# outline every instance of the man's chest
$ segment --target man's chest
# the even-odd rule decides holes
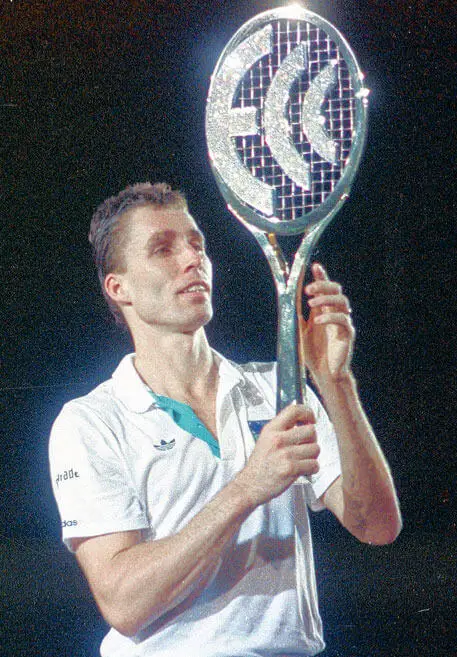
[[[195,415],[208,430],[216,440],[219,440],[218,433],[217,411],[216,404],[216,394],[212,394],[208,398],[202,399],[192,399],[189,403],[189,405]]]

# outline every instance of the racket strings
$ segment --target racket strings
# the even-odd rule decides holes
[[[275,214],[278,219],[290,221],[309,213],[322,204],[339,182],[349,161],[353,140],[355,120],[355,93],[349,69],[337,46],[322,29],[304,21],[278,20],[272,23],[274,34],[272,52],[260,59],[250,70],[242,81],[234,105],[240,107],[254,107],[258,109],[259,134],[236,137],[236,147],[241,160],[254,176],[275,189]],[[306,190],[287,175],[275,159],[266,141],[262,120],[266,97],[272,81],[287,57],[303,42],[305,48],[304,67],[291,86],[286,108],[286,116],[290,129],[290,139],[303,160],[303,167],[309,169],[310,189]],[[320,111],[323,128],[329,139],[335,144],[336,156],[333,161],[329,161],[317,153],[309,141],[303,128],[302,113],[303,100],[311,84],[323,69],[336,62],[336,80],[325,95]]]

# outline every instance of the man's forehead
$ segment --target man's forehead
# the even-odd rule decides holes
[[[130,227],[131,235],[137,234],[148,235],[148,238],[160,233],[197,233],[203,235],[195,220],[187,209],[181,206],[173,206],[162,208],[157,208],[151,205],[145,205],[133,209],[130,213]]]

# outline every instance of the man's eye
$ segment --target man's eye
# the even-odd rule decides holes
[[[153,255],[168,255],[170,252],[171,254],[171,248],[168,246],[159,246],[153,250]]]

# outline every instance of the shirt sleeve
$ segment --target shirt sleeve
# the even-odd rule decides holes
[[[131,479],[129,470],[114,431],[92,410],[77,402],[70,402],[62,410],[52,427],[49,445],[49,456],[52,485],[61,520],[63,542],[72,550],[72,538],[93,536],[116,532],[143,529],[149,526],[147,518]]]
[[[320,499],[328,488],[341,474],[341,469],[339,452],[337,440],[333,425],[330,420],[324,408],[313,391],[308,386],[307,391],[308,402],[316,416],[316,424],[317,440],[321,450],[318,459],[320,468],[318,473],[309,477],[304,485],[305,498],[308,505],[313,511],[319,511],[325,508]]]

